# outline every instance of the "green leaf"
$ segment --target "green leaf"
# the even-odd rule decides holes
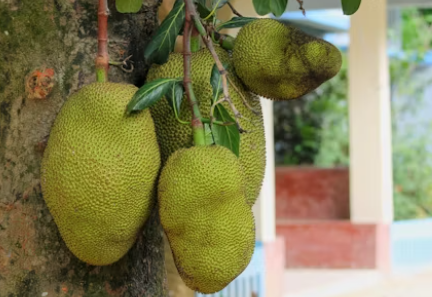
[[[273,14],[277,17],[280,17],[285,11],[287,7],[288,1],[289,0],[269,0],[270,4],[270,9]]]
[[[174,83],[173,84],[166,94],[166,98],[170,106],[174,111],[177,114],[179,114],[182,101],[184,93],[184,89],[182,81],[178,81]]]
[[[199,14],[202,19],[206,18],[211,12],[212,9],[211,8],[208,4],[208,1],[206,0],[194,0],[194,4],[195,2],[197,5],[197,10]]]
[[[155,35],[152,39],[149,44],[145,49],[144,56],[147,61],[159,64],[163,64],[167,62],[169,55],[174,49],[176,39],[180,32],[184,23],[185,17],[185,5],[183,0],[176,0],[173,8],[157,30]]]
[[[355,13],[359,8],[361,3],[361,0],[341,0],[343,12],[346,15],[351,15]]]
[[[211,75],[210,79],[210,83],[212,87],[213,91],[212,102],[214,102],[218,100],[220,96],[223,92],[223,88],[222,79],[221,75],[218,69],[216,64],[214,64]],[[228,64],[224,63],[223,64],[224,68],[227,69]]]
[[[175,82],[179,81],[179,79],[165,78],[161,78],[147,83],[140,88],[134,95],[128,104],[126,110],[127,114],[129,114],[133,111],[143,110],[151,106],[161,99],[170,89]]]
[[[256,12],[257,12],[258,15],[266,15],[270,13],[271,12],[270,7],[270,3],[268,2],[272,0],[253,0],[253,4]]]
[[[206,6],[201,3],[197,3],[197,10],[199,14],[202,19],[206,18],[211,12],[211,10]]]
[[[249,17],[233,17],[232,19],[219,25],[216,30],[220,30],[226,28],[236,28],[241,27],[259,18]]]
[[[207,4],[207,0],[194,0],[194,3],[198,4],[204,7],[208,8]]]
[[[211,74],[210,81],[213,91],[212,102],[214,102],[218,100],[220,95],[223,91],[222,82],[221,76],[216,64],[214,64]]]
[[[240,133],[236,125],[221,125],[213,124],[211,128],[215,144],[224,146],[231,150],[239,158],[240,137]],[[219,104],[216,105],[214,115],[217,120],[227,123],[230,122],[235,122],[223,105]]]
[[[137,13],[140,9],[142,5],[142,0],[116,0],[115,3],[117,11],[121,13]]]
[[[205,141],[206,145],[212,145],[216,142],[214,142],[213,133],[210,127],[210,124],[204,123],[205,135]]]

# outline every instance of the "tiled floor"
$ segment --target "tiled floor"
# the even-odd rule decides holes
[[[383,278],[379,273],[373,270],[330,270],[326,269],[318,270],[315,269],[311,270],[294,269],[290,270],[286,270],[284,280],[284,297],[332,297],[349,292],[357,291],[360,289],[373,286],[380,283]]]
[[[288,270],[285,272],[284,289],[284,297],[432,297],[432,269],[426,269],[419,272],[407,272],[385,277],[376,271],[370,270]]]
[[[412,274],[400,275],[384,281],[378,285],[368,289],[358,291],[354,293],[341,295],[331,296],[334,297],[432,297],[432,269],[424,272],[416,274]]]

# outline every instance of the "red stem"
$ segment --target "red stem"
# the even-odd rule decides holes
[[[109,56],[108,53],[108,20],[109,10],[107,4],[107,0],[99,0],[98,13],[98,52],[96,60],[96,64],[97,82],[104,82],[108,81]]]
[[[184,77],[183,81],[185,89],[186,95],[188,99],[191,108],[192,116],[192,127],[197,127],[202,128],[203,126],[200,117],[198,105],[195,97],[193,92],[191,78],[190,74],[191,72],[191,41],[190,43],[192,32],[192,19],[191,12],[193,3],[189,0],[185,0],[185,20],[183,40],[183,52],[184,60],[183,58],[184,66]]]

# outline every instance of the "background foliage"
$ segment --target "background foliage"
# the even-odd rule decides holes
[[[393,159],[394,191],[395,220],[425,217],[432,216],[432,159],[431,154],[432,134],[427,132],[432,128],[432,119],[424,116],[426,105],[424,93],[425,88],[432,82],[432,67],[423,65],[423,58],[432,45],[432,9],[413,9],[409,8],[401,11],[401,26],[398,32],[389,31],[389,38],[393,38],[396,33],[402,38],[401,51],[390,58],[390,69],[392,101]],[[349,147],[347,89],[347,64],[345,56],[343,67],[339,75],[302,99],[288,102],[275,102],[274,108],[275,118],[275,131],[276,161],[277,165],[313,165],[322,167],[349,166]]]

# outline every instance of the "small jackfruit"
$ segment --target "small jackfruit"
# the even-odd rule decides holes
[[[106,265],[117,261],[128,251],[135,241],[137,233],[149,216],[154,200],[153,196],[160,164],[160,155],[153,122],[149,110],[129,116],[125,116],[125,107],[137,89],[132,85],[113,83],[94,83],[84,87],[66,101],[55,120],[43,158],[41,172],[41,182],[44,199],[66,244],[73,254],[81,260],[93,265]]]
[[[250,205],[254,204],[259,194],[264,176],[265,164],[265,141],[262,114],[259,98],[247,91],[236,76],[230,73],[229,77],[234,86],[229,82],[229,91],[232,101],[243,117],[240,121],[241,125],[247,132],[241,134],[239,159],[244,172],[247,191],[247,200]],[[165,97],[150,109],[156,126],[157,135],[161,151],[162,162],[163,164],[172,153],[181,148],[191,147],[193,143],[192,130],[190,125],[185,125],[178,122]],[[200,111],[203,116],[209,118],[212,101],[213,90],[210,81],[214,60],[210,52],[206,48],[192,54],[191,61],[191,75],[194,92],[199,104]],[[176,78],[183,77],[183,55],[179,53],[171,53],[168,62],[162,65],[153,65],[148,74],[147,82],[160,78]],[[191,120],[191,113],[188,101],[184,96],[180,109],[179,118],[183,120]],[[221,61],[230,65],[230,60],[228,53],[219,47],[216,47],[216,51]],[[227,103],[222,103],[227,111],[233,116],[231,109]],[[243,100],[255,111],[257,115],[246,106]],[[228,71],[233,70],[229,65]]]
[[[257,19],[241,28],[235,41],[233,53],[233,62],[236,73],[248,88],[256,94],[275,100],[285,100],[298,98],[312,91],[337,74],[341,68],[342,60],[340,51],[333,45],[321,39],[311,36],[296,28],[272,19]]]
[[[220,146],[201,146],[178,150],[171,155],[162,170],[158,185],[159,213],[162,225],[168,238],[178,272],[187,286],[196,291],[208,294],[220,291],[244,270],[250,261],[254,250],[255,240],[255,229],[252,211],[250,207],[246,202],[244,184],[242,180],[242,171],[237,157],[227,148]]]

